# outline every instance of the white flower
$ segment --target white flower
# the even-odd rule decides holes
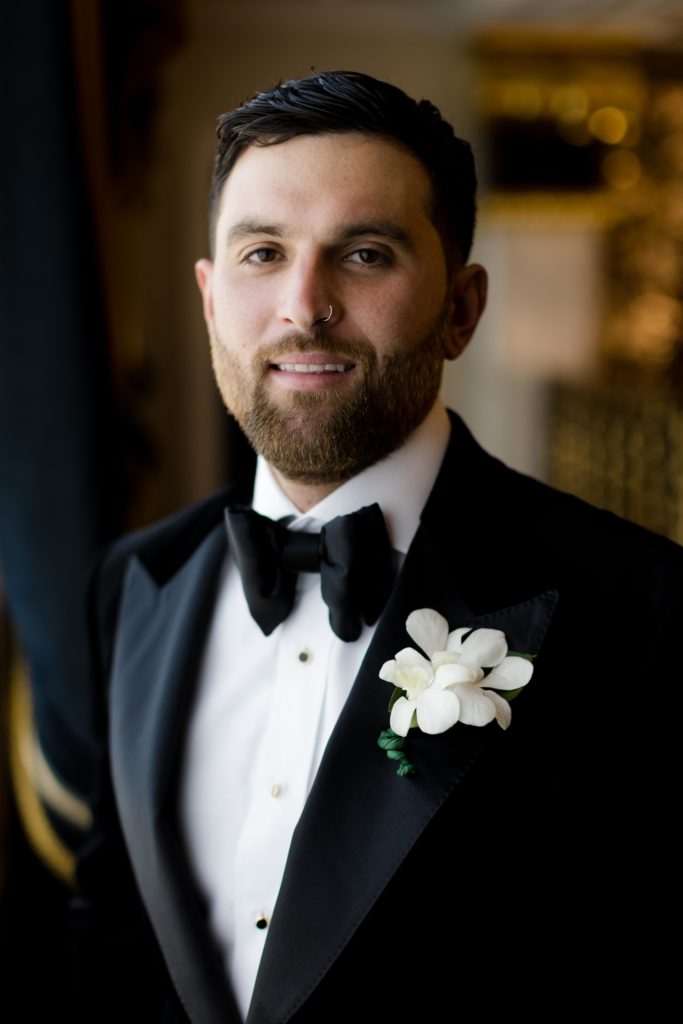
[[[427,655],[427,659],[414,648],[406,648],[398,652],[394,660],[384,663],[379,676],[406,693],[394,702],[389,725],[395,733],[405,737],[416,717],[418,727],[426,733],[437,734],[450,728],[459,721],[467,725],[483,726],[494,720],[504,729],[509,726],[511,718],[510,704],[494,690],[515,690],[527,684],[534,670],[529,660],[518,656],[507,656],[508,648],[504,633],[499,630],[483,628],[473,630],[463,627],[450,632],[445,618],[432,609],[422,609],[412,612],[405,623],[409,635]]]

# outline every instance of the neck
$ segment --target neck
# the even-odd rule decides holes
[[[304,513],[326,497],[340,486],[341,480],[329,483],[306,483],[289,479],[271,465],[271,470],[279,486],[284,493],[300,512]]]

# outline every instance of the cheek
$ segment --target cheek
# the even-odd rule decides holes
[[[436,333],[441,337],[444,317],[444,305],[436,300],[428,307],[416,299],[413,303],[397,302],[395,307],[376,320],[374,327],[368,324],[364,325],[366,338],[372,345],[381,363],[394,356],[408,355],[425,344],[425,339],[430,338]]]
[[[252,328],[257,328],[264,318],[267,304],[260,290],[243,281],[234,282],[229,278],[221,282],[215,290],[213,298],[215,319],[220,333],[228,332],[235,337],[238,342],[242,336]]]
[[[373,305],[373,312],[378,330],[385,334],[389,340],[420,336],[430,329],[443,310],[446,296],[446,288],[445,275],[438,273],[431,274],[423,273],[418,275],[397,278],[390,288],[384,290]]]
[[[247,411],[250,403],[253,390],[253,384],[248,370],[241,359],[221,342],[213,338],[211,344],[211,355],[214,374],[221,396],[226,407],[240,422]]]
[[[374,289],[366,285],[362,290],[356,289],[341,293],[340,300],[347,326],[378,349],[392,345],[392,339],[408,328],[414,306],[413,298],[408,295],[408,290],[400,281]]]
[[[233,335],[224,329],[216,328],[211,338],[211,357],[215,375],[221,383],[221,390],[229,389],[233,393],[245,393],[251,387],[251,383],[254,373],[252,365],[252,360],[248,346],[235,343]]]

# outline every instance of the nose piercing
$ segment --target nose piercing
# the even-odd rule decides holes
[[[330,321],[332,317],[333,313],[333,308],[331,304],[329,306],[329,312],[327,317],[321,317],[317,318],[315,322],[319,322],[326,323]]]

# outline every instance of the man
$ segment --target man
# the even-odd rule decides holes
[[[656,802],[667,780],[660,713],[651,715],[656,683],[675,660],[683,561],[676,546],[509,470],[484,452],[437,399],[443,360],[457,357],[470,340],[486,301],[486,272],[467,262],[473,231],[475,179],[471,153],[432,106],[362,74],[328,73],[278,87],[221,118],[212,192],[212,258],[196,265],[217,380],[224,400],[259,454],[251,513],[241,507],[250,494],[222,494],[114,547],[102,564],[93,594],[95,636],[112,779],[101,784],[95,833],[82,865],[92,998],[139,1020],[307,1022],[362,1016],[405,1020],[561,1009],[648,997],[662,961],[649,921],[649,901],[664,868],[666,820]]]

